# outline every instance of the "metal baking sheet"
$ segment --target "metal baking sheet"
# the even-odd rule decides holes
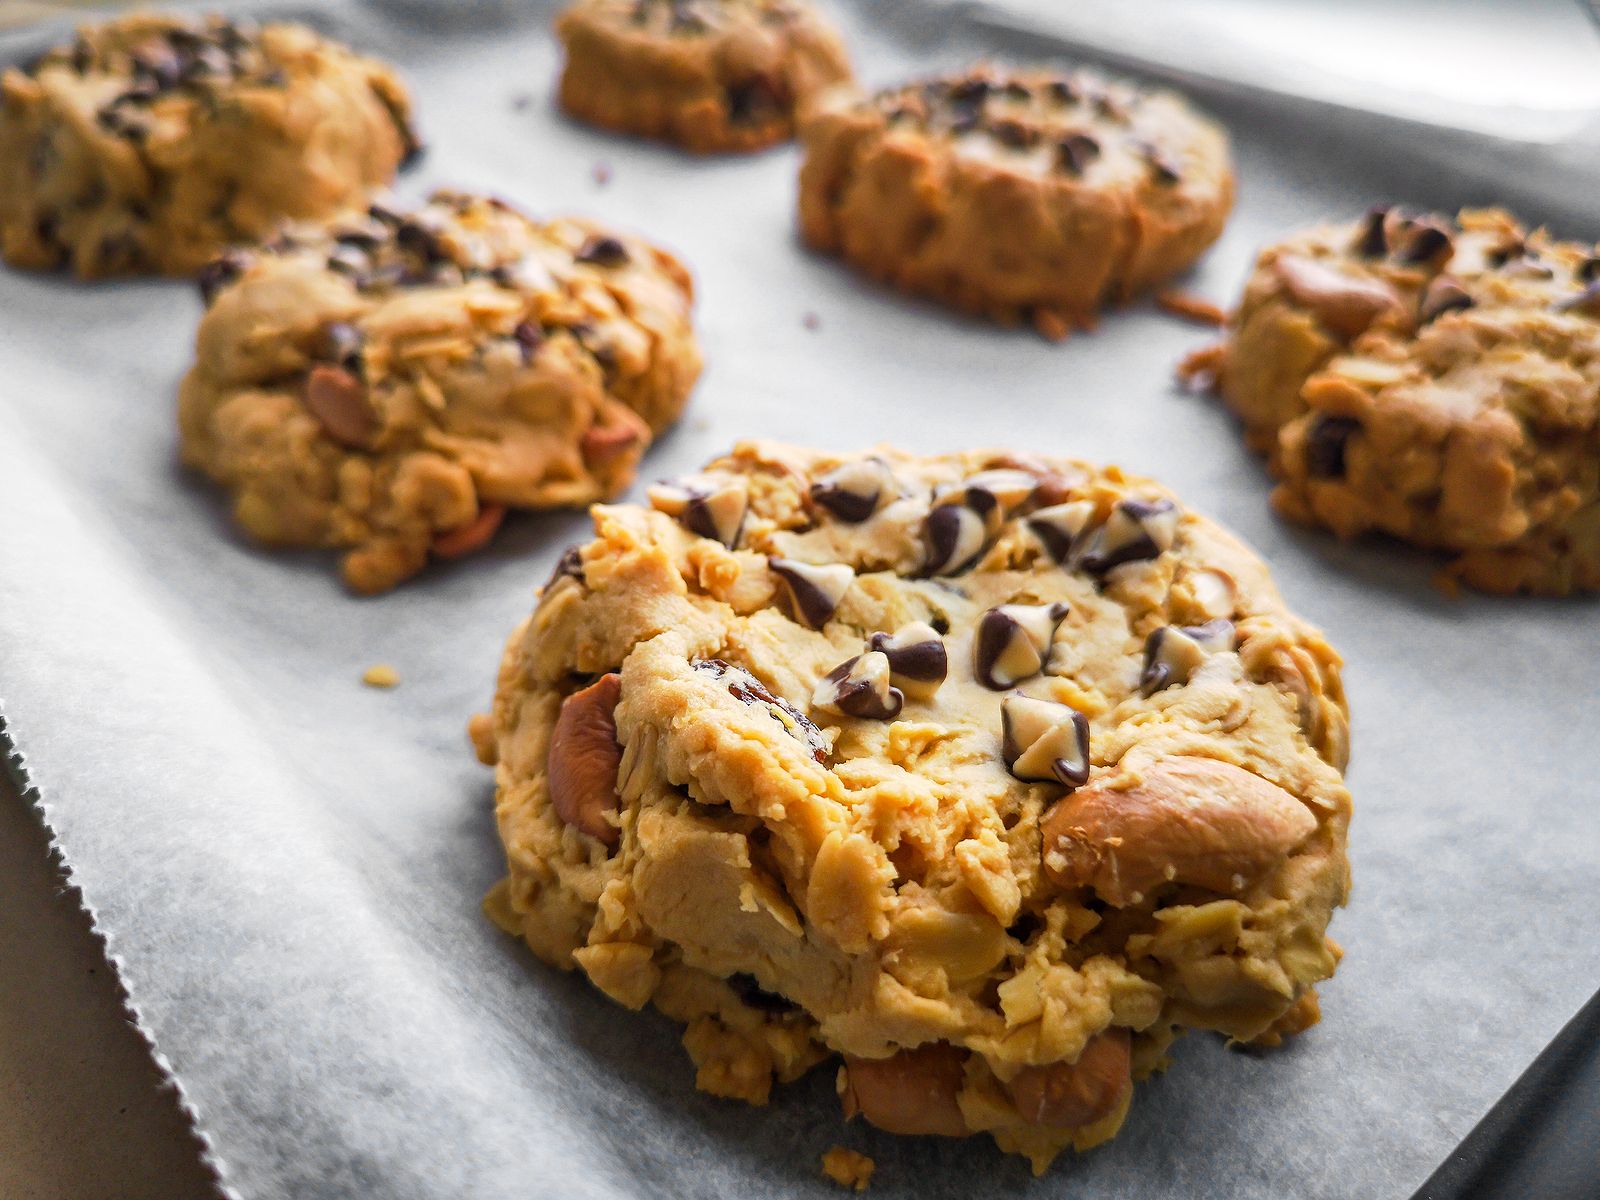
[[[501,870],[488,773],[471,759],[463,724],[489,698],[501,645],[561,549],[587,527],[579,513],[520,517],[478,558],[438,569],[378,600],[344,594],[327,555],[258,552],[231,530],[222,497],[175,465],[174,390],[190,354],[199,301],[180,283],[89,285],[0,271],[0,697],[7,732],[130,992],[137,1018],[193,1110],[229,1192],[240,1197],[822,1197],[818,1155],[839,1142],[874,1156],[876,1196],[1400,1197],[1418,1185],[1600,983],[1593,897],[1600,892],[1600,741],[1593,736],[1595,602],[1447,598],[1428,584],[1435,562],[1391,544],[1343,545],[1270,516],[1265,474],[1216,402],[1172,387],[1172,363],[1209,334],[1138,304],[1064,345],[963,320],[883,292],[801,249],[793,232],[795,150],[701,161],[568,124],[548,102],[557,62],[545,4],[329,6],[317,19],[361,46],[394,58],[413,86],[431,151],[402,194],[448,185],[495,191],[540,213],[586,212],[651,235],[695,268],[707,371],[684,422],[648,456],[644,480],[686,471],[745,435],[848,449],[885,441],[928,452],[992,443],[1112,461],[1155,476],[1248,539],[1272,565],[1286,597],[1345,653],[1354,719],[1354,900],[1331,929],[1349,955],[1324,993],[1324,1023],[1279,1053],[1241,1054],[1204,1035],[1180,1042],[1172,1070],[1144,1086],[1118,1139],[1037,1179],[987,1141],[901,1140],[841,1122],[825,1068],[756,1109],[698,1094],[673,1027],[657,1015],[626,1013],[491,928],[477,904]],[[1284,230],[1384,198],[1446,207],[1496,196],[1477,157],[1420,170],[1337,106],[1290,104],[1212,74],[1201,98],[1234,132],[1242,190],[1234,221],[1187,287],[1228,301],[1258,245]],[[986,54],[1051,56],[982,9],[863,1],[840,10],[864,80],[874,84]],[[1526,215],[1572,222],[1585,196],[1520,197]],[[391,693],[360,687],[363,667],[392,662],[404,681]]]

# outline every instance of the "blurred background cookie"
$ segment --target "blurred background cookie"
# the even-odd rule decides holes
[[[1281,513],[1349,537],[1376,530],[1455,555],[1448,574],[1489,592],[1563,593],[1600,588],[1600,260],[1593,245],[1557,241],[1497,210],[1467,210],[1454,218],[1379,207],[1354,222],[1319,227],[1264,249],[1257,260],[1216,367],[1220,391],[1280,480],[1272,500]]]
[[[508,509],[584,505],[625,489],[653,435],[677,418],[700,369],[691,323],[692,281],[676,258],[645,243],[577,220],[533,221],[496,200],[442,192],[417,211],[401,213],[382,205],[325,229],[288,233],[260,252],[230,252],[203,273],[209,308],[199,327],[196,363],[182,382],[179,413],[183,459],[232,491],[234,517],[264,544],[342,548],[344,580],[359,593],[386,590],[421,569],[430,557],[457,557],[487,544]]]
[[[139,273],[192,274],[229,244],[258,240],[284,219],[320,219],[363,203],[368,192],[391,181],[398,167],[418,149],[407,92],[388,66],[357,55],[301,26],[138,14],[81,30],[71,44],[53,50],[26,71],[9,70],[0,81],[0,252],[13,266],[69,270],[86,277]]]
[[[837,34],[808,0],[580,0],[560,15],[555,26],[567,54],[558,92],[563,109],[577,118],[608,129],[666,140],[698,153],[756,150],[792,137],[798,115],[820,92],[852,76],[845,50]]]
[[[808,243],[902,289],[1007,323],[1029,322],[1051,339],[1093,322],[1101,306],[1127,298],[1185,269],[1219,236],[1232,204],[1233,180],[1224,132],[1171,93],[1143,91],[1086,74],[980,66],[962,74],[915,82],[849,103],[827,104],[804,128],[799,207],[800,230]]]

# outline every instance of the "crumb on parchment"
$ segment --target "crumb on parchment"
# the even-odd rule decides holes
[[[1175,289],[1167,289],[1156,293],[1155,302],[1163,311],[1178,317],[1214,327],[1220,327],[1226,324],[1227,314],[1225,310],[1213,302],[1195,294]]]
[[[387,664],[380,663],[367,668],[362,676],[362,682],[369,687],[384,689],[396,687],[400,681],[400,677],[395,668]]]
[[[876,1167],[875,1161],[868,1156],[842,1146],[834,1146],[821,1155],[821,1165],[823,1174],[843,1188],[866,1191]]]

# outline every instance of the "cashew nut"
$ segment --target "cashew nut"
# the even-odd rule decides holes
[[[306,379],[303,403],[331,437],[344,445],[359,448],[369,444],[378,427],[378,417],[371,404],[365,386],[358,377],[345,368],[327,364],[318,364],[312,368]]]
[[[580,454],[586,465],[598,468],[606,466],[632,449],[641,442],[643,435],[641,429],[628,425],[597,425],[586,430],[580,437]]]
[[[1348,275],[1320,261],[1300,255],[1283,255],[1274,262],[1274,270],[1295,301],[1310,309],[1324,325],[1345,338],[1352,338],[1366,330],[1379,315],[1389,308],[1399,308],[1399,296],[1391,286],[1379,280]]]
[[[547,777],[551,803],[561,820],[610,847],[619,841],[619,829],[606,817],[618,809],[617,777],[622,753],[617,741],[614,711],[620,697],[621,675],[612,672],[563,701],[552,736],[547,759]]]
[[[431,550],[437,556],[447,558],[460,557],[480,548],[490,540],[504,519],[507,509],[502,505],[483,505],[474,519],[437,534],[432,541]]]
[[[922,1134],[961,1137],[970,1133],[957,1101],[964,1077],[965,1051],[948,1043],[938,1042],[902,1050],[887,1058],[871,1059],[845,1055],[845,1079],[840,1093],[846,1120],[859,1113],[870,1123],[891,1133],[911,1135]]]
[[[1112,1027],[1090,1039],[1075,1062],[1026,1067],[1006,1085],[1020,1115],[1030,1123],[1055,1128],[1073,1128],[1091,1124],[1108,1116],[1123,1102],[1131,1085],[1131,1036],[1126,1028]]]
[[[1042,819],[1043,866],[1047,875],[1062,888],[1089,886],[1107,903],[1118,907],[1141,902],[1152,890],[1168,882],[1194,885],[1223,894],[1234,894],[1286,857],[1315,831],[1317,821],[1307,807],[1285,790],[1239,767],[1205,757],[1175,756],[1151,765],[1135,785],[1118,791],[1099,782],[1061,799]]]

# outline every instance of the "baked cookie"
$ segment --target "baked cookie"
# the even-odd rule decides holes
[[[1319,227],[1262,250],[1215,367],[1221,393],[1243,420],[1250,444],[1271,452],[1276,509],[1295,520],[1326,526],[1345,538],[1374,530],[1456,555],[1447,572],[1485,591],[1559,594],[1600,588],[1600,259],[1594,246],[1556,241],[1495,210],[1464,211],[1455,219],[1376,208],[1356,222]]]
[[[1061,338],[1074,326],[1090,324],[1103,304],[1127,298],[1188,267],[1220,234],[1232,204],[1233,183],[1225,134],[1170,92],[1145,92],[1083,74],[979,66],[963,74],[913,83],[860,100],[831,102],[804,126],[799,206],[800,230],[808,243],[902,289],[1008,323],[1031,321],[1046,337]]]
[[[388,183],[401,163],[418,149],[407,93],[388,67],[322,38],[303,26],[138,14],[81,30],[72,44],[52,51],[25,72],[9,70],[0,81],[0,253],[15,266],[42,269],[69,268],[83,278],[138,273],[191,274],[231,243],[259,240],[282,219],[321,219],[364,203],[368,191]]]
[[[1347,720],[1336,653],[1284,607],[1262,564],[1231,536],[1148,481],[1079,463],[980,452],[921,459],[888,450],[845,458],[748,443],[695,476],[651,489],[650,505],[595,508],[596,539],[569,551],[503,658],[493,712],[471,724],[480,758],[497,764],[497,816],[510,874],[489,896],[489,913],[553,965],[581,968],[600,989],[629,1008],[651,1003],[680,1022],[701,1089],[754,1102],[836,1052],[843,1109],[895,1133],[989,1134],[1042,1170],[1059,1151],[1111,1138],[1127,1113],[1132,1082],[1160,1066],[1174,1035],[1191,1027],[1267,1044],[1318,1019],[1313,985],[1333,974],[1337,953],[1323,933],[1347,889]]]
[[[579,0],[559,16],[555,27],[567,54],[559,89],[561,106],[574,117],[611,130],[666,140],[697,153],[757,150],[793,137],[797,117],[823,90],[852,78],[849,63],[838,35],[808,0]]]
[[[181,386],[179,416],[183,459],[234,492],[234,516],[248,533],[268,544],[343,548],[343,578],[359,593],[383,591],[420,570],[430,556],[456,557],[487,543],[508,509],[582,505],[616,495],[627,486],[651,437],[678,417],[700,368],[691,322],[692,281],[677,260],[660,249],[577,220],[532,221],[498,200],[441,192],[419,210],[403,214],[380,204],[332,226],[290,231],[259,252],[232,251],[203,271],[200,285],[210,305],[199,327],[197,360]]]

